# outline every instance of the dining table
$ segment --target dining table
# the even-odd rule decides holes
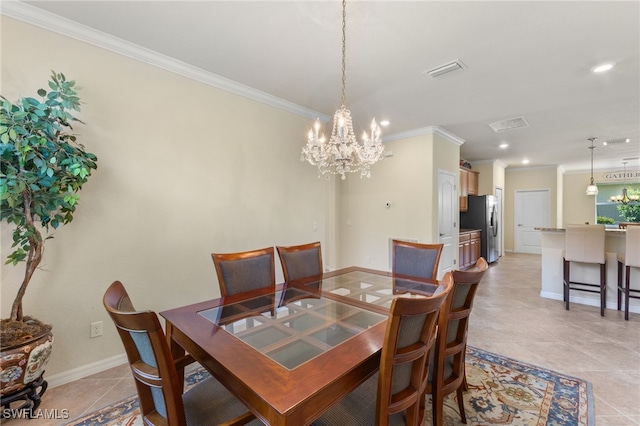
[[[394,276],[389,272],[356,267],[350,267],[299,280],[201,302],[160,312],[166,323],[166,334],[174,358],[188,353],[204,367],[266,425],[309,425],[337,402],[378,371],[386,327],[386,320],[393,297],[426,297],[437,291],[438,283]]]

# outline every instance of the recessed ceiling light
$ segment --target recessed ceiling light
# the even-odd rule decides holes
[[[389,120],[382,120],[380,123],[381,126],[386,127],[390,124]]]
[[[500,147],[498,148],[505,149],[509,146],[508,143],[502,143],[498,146]]]
[[[522,164],[528,164],[529,162],[529,160],[527,159],[523,159],[522,162]]]
[[[614,64],[615,63],[604,63],[593,68],[592,71],[596,73],[600,73],[608,71],[613,68]]]

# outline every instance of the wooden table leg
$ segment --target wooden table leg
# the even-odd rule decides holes
[[[180,391],[183,392],[184,390],[184,368],[189,362],[184,363],[184,359],[186,355],[186,351],[173,339],[173,326],[170,322],[166,322],[166,338],[174,361],[176,365],[176,368],[180,385]]]

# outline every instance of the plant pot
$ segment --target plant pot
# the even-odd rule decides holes
[[[53,333],[50,331],[40,336],[35,337],[19,344],[3,349],[0,353],[0,394],[3,400],[8,396],[16,394],[33,383],[39,380],[43,374],[44,369],[50,358],[53,341]],[[39,395],[43,394],[46,387],[46,383],[38,385],[45,388],[40,390]]]

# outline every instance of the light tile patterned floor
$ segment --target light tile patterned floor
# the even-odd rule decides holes
[[[630,320],[625,322],[622,313],[608,309],[604,318],[600,317],[598,307],[571,304],[571,311],[565,311],[563,302],[540,298],[541,260],[539,255],[509,253],[490,267],[478,292],[472,314],[468,340],[469,344],[532,364],[589,380],[593,385],[597,426],[611,426],[640,425],[640,314],[630,314]],[[69,410],[70,418],[75,418],[135,393],[135,388],[127,366],[121,366],[47,391],[40,407],[44,409]],[[1,422],[9,426],[44,426],[65,424],[64,420],[52,421],[41,419],[31,421],[15,419]]]

